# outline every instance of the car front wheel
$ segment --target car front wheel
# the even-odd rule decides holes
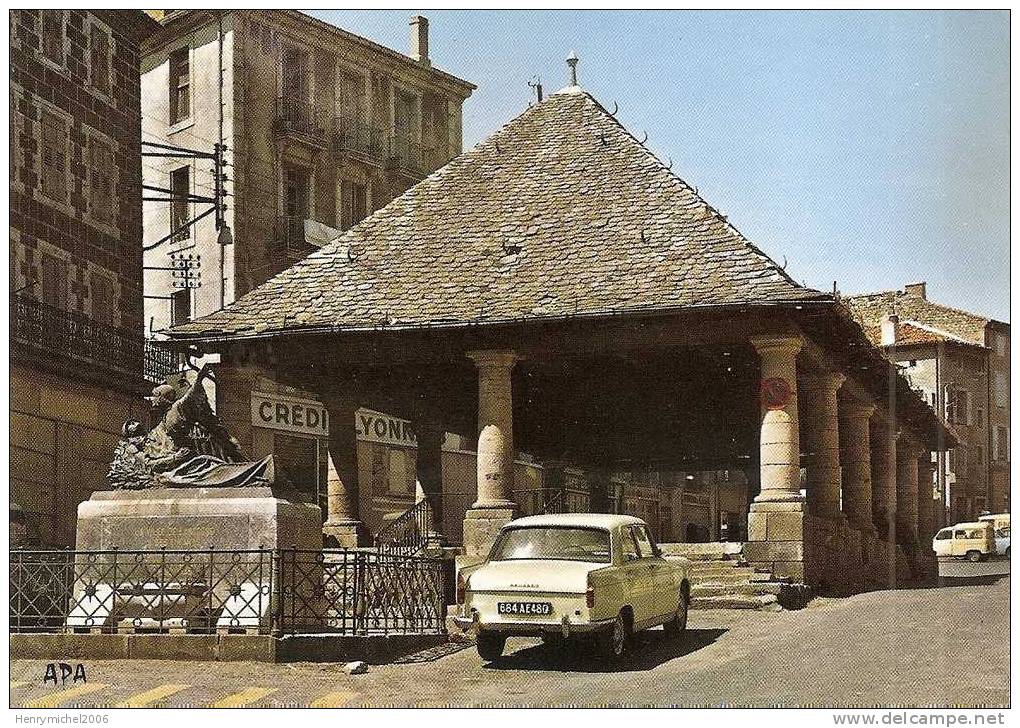
[[[505,636],[488,632],[481,632],[477,638],[477,650],[480,657],[487,662],[491,662],[496,660],[501,657],[505,646],[506,640]]]

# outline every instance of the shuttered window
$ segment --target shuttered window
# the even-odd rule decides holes
[[[42,301],[47,304],[62,309],[68,309],[68,264],[66,260],[43,252],[40,257],[40,288]]]
[[[189,222],[190,214],[190,206],[188,196],[190,192],[190,168],[186,166],[171,171],[171,189],[172,194],[171,211],[171,232],[175,241],[189,238],[191,234]]]
[[[69,137],[69,128],[64,118],[52,112],[44,110],[40,114],[40,120],[42,141],[40,147],[40,171],[42,192],[53,201],[67,204],[69,190]]]
[[[63,66],[65,61],[64,44],[64,10],[40,10],[41,26],[40,30],[41,38],[41,49],[44,56],[55,63]]]
[[[93,88],[105,94],[109,94],[111,87],[111,56],[110,52],[111,42],[109,33],[98,25],[93,24],[90,28],[89,42],[90,54],[90,82]]]
[[[92,317],[97,322],[111,326],[115,325],[115,298],[114,285],[109,276],[93,272],[90,278],[90,286]]]
[[[116,171],[116,161],[114,149],[109,143],[93,137],[89,139],[88,151],[89,161],[89,213],[95,221],[110,225],[115,223],[115,214],[116,206],[114,182]]]

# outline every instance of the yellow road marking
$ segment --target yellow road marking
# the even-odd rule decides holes
[[[192,686],[180,684],[165,684],[144,692],[133,695],[123,701],[116,704],[115,707],[120,708],[135,708],[146,707]]]
[[[29,681],[10,681],[10,689],[17,689],[29,685]]]
[[[229,708],[242,707],[255,702],[277,691],[277,687],[272,689],[252,687],[230,695],[216,702],[212,703],[209,707],[214,708]]]
[[[345,691],[338,691],[325,694],[311,703],[309,707],[316,708],[330,708],[343,707],[355,697],[357,693]]]
[[[52,693],[45,696],[28,701],[22,705],[23,708],[53,708],[57,707],[62,703],[104,689],[109,686],[102,684],[84,684],[79,686],[70,688]]]

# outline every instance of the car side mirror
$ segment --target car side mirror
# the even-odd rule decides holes
[[[653,552],[654,556],[658,558],[662,558],[662,551],[656,543],[653,547]]]
[[[629,562],[638,560],[638,555],[633,553],[626,553],[624,556],[625,561]]]

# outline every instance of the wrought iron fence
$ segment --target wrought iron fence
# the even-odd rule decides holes
[[[246,551],[204,550],[120,551],[10,551],[10,631],[15,632],[145,632],[289,634],[303,633],[352,634],[432,634],[445,632],[442,563],[438,560],[403,555],[350,550],[265,549]]]
[[[142,374],[144,341],[140,333],[114,327],[100,323],[79,312],[64,310],[25,296],[11,296],[11,339],[48,354],[87,361],[108,370]]]
[[[417,554],[428,545],[429,533],[433,530],[432,521],[432,509],[428,500],[421,500],[387,525],[377,533],[374,540],[379,552],[392,553]]]

